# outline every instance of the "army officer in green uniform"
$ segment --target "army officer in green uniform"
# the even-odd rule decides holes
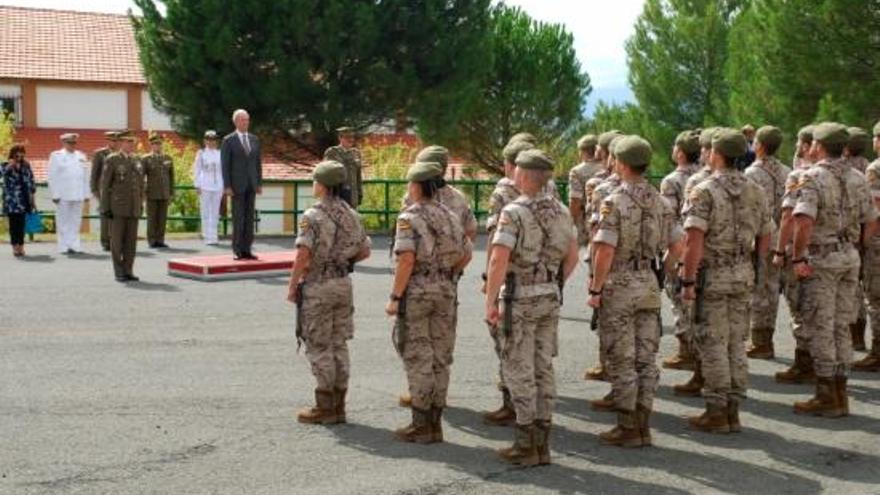
[[[140,280],[132,273],[137,241],[138,220],[142,213],[144,193],[144,174],[140,160],[133,154],[135,139],[133,135],[127,134],[120,137],[121,141],[120,151],[107,157],[102,175],[101,194],[101,203],[102,215],[111,220],[111,251],[116,281],[125,282]]]
[[[165,243],[165,237],[168,207],[173,196],[175,183],[172,157],[162,152],[163,139],[161,135],[154,134],[149,137],[151,153],[144,155],[141,160],[146,181],[147,240],[151,248],[166,248],[170,247]]]

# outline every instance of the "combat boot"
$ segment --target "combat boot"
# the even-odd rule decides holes
[[[346,399],[347,389],[335,389],[335,408],[337,420],[338,423],[346,423]]]
[[[689,426],[693,429],[700,431],[712,433],[729,433],[731,432],[728,416],[728,410],[726,405],[720,405],[707,402],[705,412],[701,415],[688,418]]]
[[[697,361],[694,372],[689,381],[683,384],[675,385],[673,387],[674,394],[678,396],[695,397],[700,397],[704,383],[701,367],[701,363]]]
[[[408,426],[395,430],[396,439],[406,442],[425,444],[434,443],[434,438],[433,429],[431,423],[431,410],[423,410],[415,407],[411,407],[412,421]]]
[[[775,356],[772,338],[773,334],[773,329],[761,328],[756,328],[751,330],[752,343],[747,353],[747,358],[758,359],[773,359]]]
[[[738,433],[742,431],[739,415],[739,408],[740,404],[739,400],[729,397],[727,407],[727,413],[729,428],[731,433]]]
[[[795,384],[814,383],[816,377],[813,366],[813,362],[809,351],[796,349],[794,362],[789,369],[775,374],[775,379],[778,383]]]
[[[664,359],[662,363],[662,367],[668,369],[690,370],[694,370],[695,362],[695,358],[690,345],[684,336],[676,336],[679,342],[678,351],[676,355]]]
[[[799,401],[794,403],[794,412],[797,414],[807,414],[825,417],[840,417],[844,415],[844,411],[838,406],[837,390],[836,381],[832,378],[827,378],[819,377],[817,379],[815,396],[807,401]]]
[[[431,419],[432,443],[439,443],[444,441],[443,435],[442,422],[442,416],[443,408],[434,406],[431,410]]]
[[[854,351],[863,351],[867,350],[865,339],[865,335],[867,322],[864,318],[860,318],[850,325],[850,327],[852,338],[852,346]]]
[[[653,410],[640,404],[637,407],[636,412],[639,430],[643,446],[652,446],[652,438],[650,428],[650,417]]]
[[[412,408],[412,398],[409,392],[405,392],[401,394],[400,393],[398,403],[399,407],[406,408]]]
[[[835,388],[837,404],[842,413],[843,416],[849,416],[849,406],[847,386],[847,377],[838,375],[839,376],[835,376]]]
[[[590,368],[586,370],[584,376],[584,380],[589,381],[608,381],[608,377],[605,371],[604,367],[601,363],[594,368]]]
[[[613,412],[616,410],[614,401],[613,390],[600,399],[590,401],[591,408],[596,411],[601,412]]]
[[[535,424],[536,445],[539,461],[539,465],[547,465],[551,464],[551,459],[549,445],[549,441],[551,430],[551,421],[547,420],[537,420]]]
[[[536,429],[534,424],[523,425],[517,424],[515,428],[515,437],[513,445],[507,448],[500,449],[496,452],[504,461],[515,465],[534,466],[538,464],[540,460],[535,442],[536,436]]]
[[[608,431],[600,433],[599,438],[601,444],[605,445],[622,447],[626,448],[643,447],[643,441],[635,411],[619,411],[617,417],[617,425],[612,429]]]
[[[502,388],[502,392],[503,402],[501,407],[497,410],[484,413],[483,420],[485,424],[497,426],[511,426],[515,424],[516,416],[509,389],[505,388]]]
[[[334,424],[338,422],[334,400],[334,392],[330,390],[325,390],[315,389],[315,397],[316,405],[312,407],[300,410],[297,415],[298,422],[308,424]]]
[[[856,361],[852,364],[852,369],[856,371],[869,372],[876,372],[880,371],[880,344],[875,342],[870,353],[863,359]]]

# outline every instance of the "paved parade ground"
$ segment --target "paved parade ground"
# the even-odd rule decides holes
[[[500,403],[495,384],[497,364],[483,319],[479,280],[486,254],[480,249],[461,284],[459,327],[443,444],[426,446],[397,443],[390,432],[408,421],[408,412],[396,406],[398,392],[404,391],[405,377],[390,340],[391,321],[383,313],[391,282],[386,239],[375,238],[373,255],[354,274],[356,318],[347,424],[330,427],[298,425],[295,410],[313,403],[313,382],[305,356],[297,354],[294,332],[294,308],[286,302],[286,278],[205,283],[168,277],[165,262],[173,257],[226,253],[229,247],[206,248],[196,241],[169,241],[175,249],[158,253],[141,244],[134,271],[143,281],[127,285],[115,283],[109,258],[96,243],[85,243],[87,254],[71,257],[55,254],[54,243],[27,244],[30,259],[14,260],[4,244],[0,258],[0,374],[0,493],[5,494],[495,494],[578,493],[647,494],[720,493],[753,494],[880,493],[880,374],[855,373],[851,382],[851,416],[839,420],[792,415],[792,401],[807,398],[812,388],[775,384],[772,375],[789,364],[794,349],[785,311],[781,311],[776,362],[750,360],[750,399],[744,406],[742,435],[714,435],[687,431],[684,416],[701,412],[703,400],[674,397],[670,385],[687,379],[689,372],[663,370],[653,421],[655,448],[628,450],[598,445],[598,433],[612,426],[613,414],[590,411],[586,401],[606,394],[608,384],[582,381],[583,368],[595,364],[597,340],[589,328],[582,266],[568,287],[560,325],[560,356],[555,360],[559,394],[551,443],[554,465],[521,470],[498,461],[493,450],[510,444],[511,430],[481,424],[481,412]],[[290,249],[292,237],[257,240],[256,253]],[[664,337],[661,355],[670,354],[676,339]],[[663,321],[668,330],[672,318],[666,306]]]

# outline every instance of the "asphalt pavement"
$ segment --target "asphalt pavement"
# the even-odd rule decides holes
[[[397,443],[390,432],[408,421],[409,414],[395,405],[406,380],[390,339],[391,322],[383,313],[391,282],[386,238],[374,238],[374,253],[354,274],[356,322],[347,424],[328,427],[301,425],[294,420],[297,409],[312,404],[314,383],[305,357],[295,348],[293,307],[286,301],[286,278],[204,282],[168,277],[165,262],[175,257],[228,252],[228,246],[205,247],[195,240],[174,240],[172,250],[149,250],[141,240],[135,270],[143,281],[125,285],[114,282],[110,258],[94,243],[85,243],[86,254],[71,256],[56,254],[53,243],[28,244],[29,258],[15,261],[5,244],[0,249],[0,494],[636,494],[732,493],[746,495],[757,494],[880,493],[880,374],[856,373],[851,380],[851,416],[839,420],[797,416],[791,412],[792,402],[811,396],[811,387],[775,384],[773,374],[790,364],[793,350],[786,309],[780,311],[776,361],[750,361],[750,392],[742,416],[745,432],[733,436],[689,432],[684,417],[701,412],[703,400],[674,397],[670,385],[686,380],[690,372],[663,370],[653,419],[655,447],[631,450],[600,446],[597,434],[614,424],[613,414],[590,411],[587,401],[607,393],[608,384],[582,381],[583,370],[597,361],[597,339],[589,329],[583,266],[568,285],[559,329],[560,353],[555,363],[559,393],[551,445],[554,465],[523,470],[500,462],[493,451],[510,444],[511,430],[481,424],[481,412],[498,406],[497,363],[483,318],[479,284],[486,253],[479,249],[460,286],[460,318],[443,444],[426,446]],[[258,239],[256,253],[291,249],[293,238]],[[672,353],[676,340],[670,335],[663,338],[661,356]],[[668,331],[672,321],[668,304],[662,314]]]

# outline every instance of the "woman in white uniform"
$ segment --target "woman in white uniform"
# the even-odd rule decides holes
[[[204,136],[204,148],[197,153],[194,166],[195,176],[194,185],[197,189],[200,199],[202,234],[205,244],[215,246],[218,242],[218,235],[217,231],[219,218],[220,208],[224,187],[220,158],[220,152],[218,148],[219,137],[215,131],[209,129]]]

